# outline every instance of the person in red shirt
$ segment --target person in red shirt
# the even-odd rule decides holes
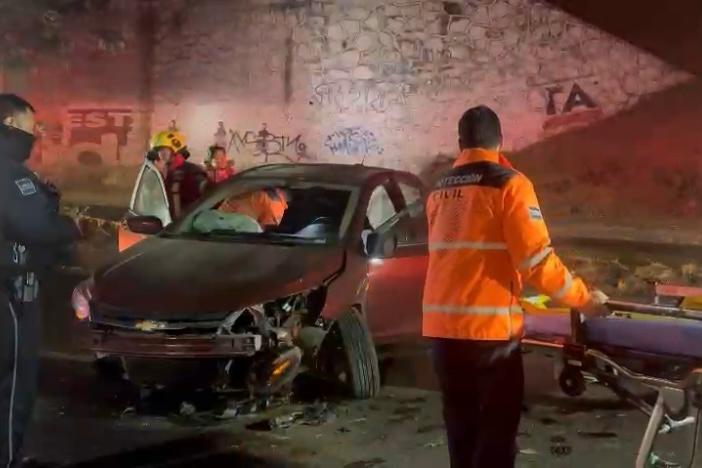
[[[233,162],[228,159],[225,148],[218,145],[210,146],[210,159],[208,162],[208,177],[211,183],[215,185],[225,181],[234,175],[236,172]]]

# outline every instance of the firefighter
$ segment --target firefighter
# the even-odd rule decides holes
[[[32,412],[37,392],[37,378],[40,331],[39,284],[44,282],[44,274],[58,256],[77,239],[80,231],[74,222],[59,215],[58,205],[59,195],[53,187],[43,183],[24,165],[30,155],[34,141],[34,109],[27,101],[13,94],[0,94],[0,217],[0,467],[19,466],[23,437]]]
[[[233,162],[228,159],[225,147],[214,145],[209,148],[210,157],[207,166],[208,177],[211,184],[215,185],[225,181],[232,177],[236,172]]]
[[[153,135],[151,142],[151,154],[157,153],[159,158],[167,160],[165,183],[173,218],[177,219],[191,204],[199,199],[206,190],[209,184],[206,171],[196,164],[187,161],[190,156],[186,143],[185,135],[175,130],[165,130]]]
[[[429,228],[429,264],[423,300],[423,335],[431,340],[435,368],[442,393],[444,418],[448,436],[448,444],[452,468],[514,467],[516,452],[516,439],[523,398],[523,368],[520,345],[524,322],[519,300],[523,283],[527,283],[570,308],[579,308],[587,316],[604,315],[606,297],[598,291],[590,292],[581,279],[573,277],[552,249],[547,229],[532,185],[528,178],[514,169],[500,153],[502,138],[500,120],[491,109],[481,106],[467,110],[458,124],[460,153],[451,171],[438,181],[427,202],[427,213]]]

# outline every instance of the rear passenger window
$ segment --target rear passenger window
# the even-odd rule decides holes
[[[385,187],[380,184],[372,193],[368,204],[367,217],[369,223],[374,230],[382,225],[396,214],[396,211],[391,198]]]
[[[421,190],[417,187],[400,182],[398,184],[399,186],[406,204],[409,207],[422,198]]]

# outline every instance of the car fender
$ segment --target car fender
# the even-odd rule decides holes
[[[328,286],[327,299],[321,313],[321,317],[327,320],[334,320],[340,315],[351,308],[358,308],[363,314],[365,307],[365,299],[368,288],[368,271],[366,259],[361,256],[346,252],[344,256],[344,262],[342,268],[339,272],[330,282]]]

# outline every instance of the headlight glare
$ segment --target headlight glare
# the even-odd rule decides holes
[[[71,301],[76,318],[81,321],[87,320],[90,316],[90,302],[92,299],[94,284],[92,277],[90,279],[83,281],[76,286],[73,291]]]

